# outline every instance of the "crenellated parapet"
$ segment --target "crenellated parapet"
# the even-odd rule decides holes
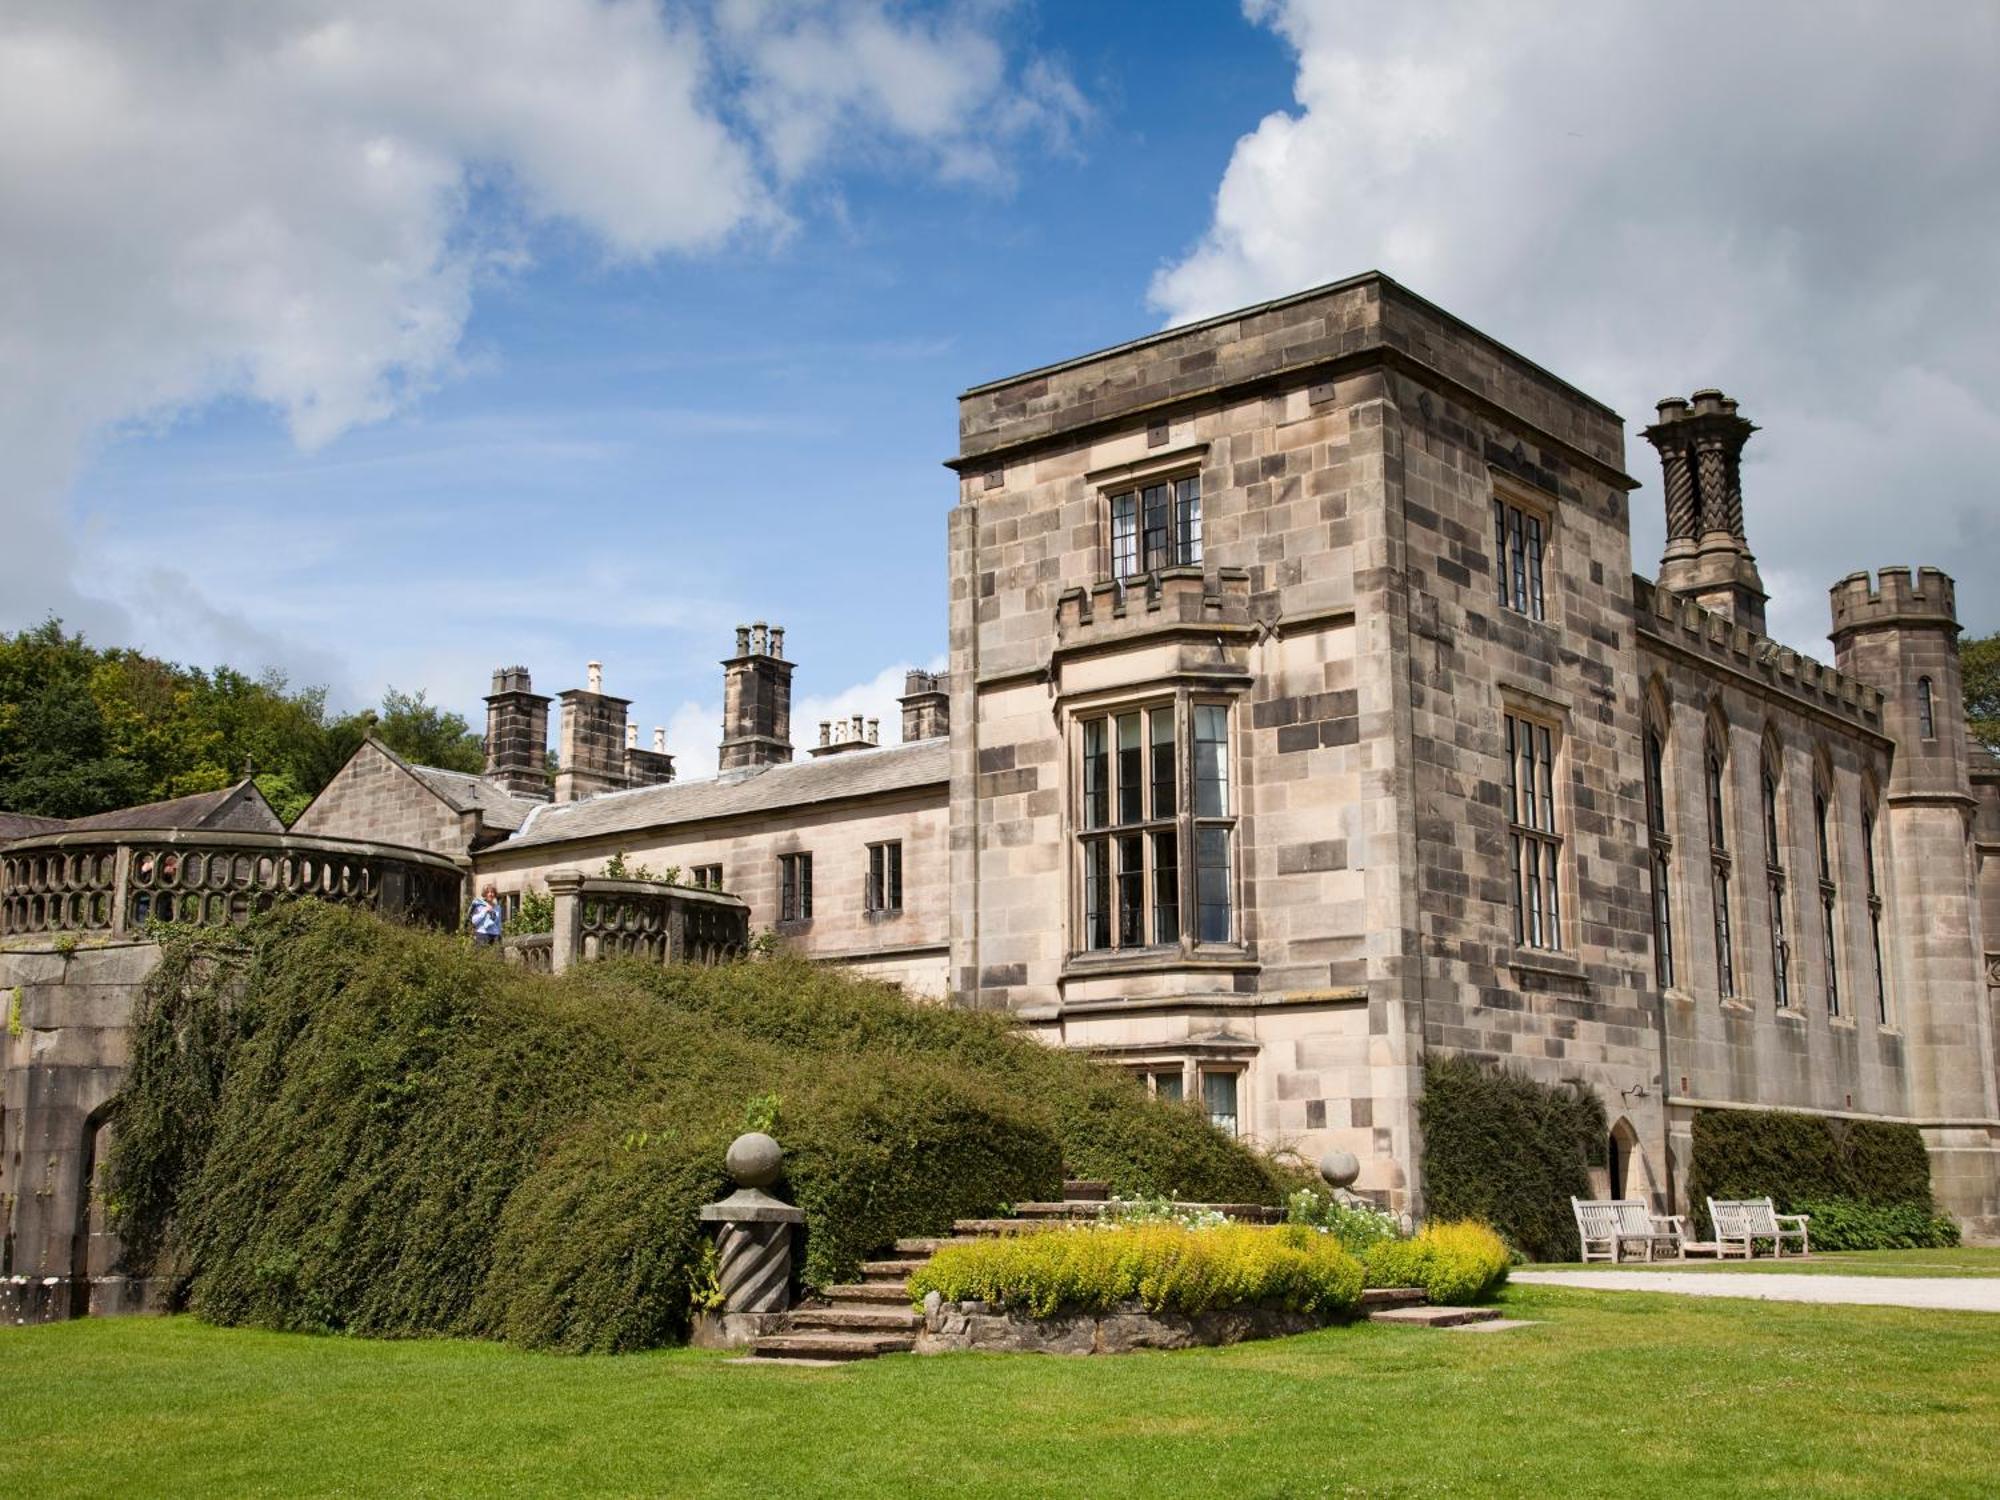
[[[1634,600],[1640,633],[1751,677],[1805,707],[1840,717],[1872,732],[1883,733],[1883,695],[1877,689],[1644,578],[1634,576]]]
[[[1211,576],[1198,566],[1168,568],[1131,580],[1102,580],[1089,587],[1074,587],[1064,591],[1057,605],[1058,633],[1064,645],[1080,643],[1084,638],[1103,639],[1147,633],[1166,626],[1251,625],[1249,571],[1224,567]]]
[[[1852,573],[1831,587],[1830,594],[1833,634],[1881,626],[1909,624],[1935,626],[1941,623],[1957,629],[1954,580],[1936,567],[1894,567],[1885,567],[1872,575],[1866,570]]]

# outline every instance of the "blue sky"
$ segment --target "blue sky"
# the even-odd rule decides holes
[[[1751,536],[1777,600],[1776,632],[1823,652],[1824,586],[1851,567],[1920,559],[1953,568],[1970,623],[2000,624],[1988,456],[1999,436],[1991,286],[1999,240],[1991,16],[1938,8],[1929,35],[1839,4],[1741,25],[1741,53],[1690,90],[1676,40],[1640,10],[1352,4],[800,4],[302,0],[250,25],[219,0],[133,33],[113,7],[38,5],[0,26],[0,90],[35,120],[1,148],[0,301],[34,295],[24,334],[0,338],[0,372],[17,395],[0,421],[11,563],[0,563],[0,627],[59,612],[97,634],[190,660],[279,667],[359,704],[393,682],[475,715],[491,667],[522,660],[547,693],[580,684],[588,658],[695,772],[712,767],[720,669],[734,623],[762,617],[787,626],[802,743],[825,712],[891,712],[902,667],[941,662],[955,393],[969,384],[1377,264],[1639,419],[1658,395],[1721,383],[1767,431],[1751,449]],[[1658,554],[1651,490],[1635,499],[1638,566]],[[103,120],[155,131],[143,151]]]

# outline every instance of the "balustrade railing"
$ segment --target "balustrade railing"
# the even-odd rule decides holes
[[[574,870],[556,870],[547,879],[556,914],[549,952],[549,970],[560,973],[574,963],[628,957],[661,964],[682,962],[715,963],[746,953],[749,940],[748,908],[740,898],[712,890],[635,881],[588,877]],[[524,952],[518,961],[529,967],[538,967]]]
[[[283,899],[305,896],[367,908],[402,919],[450,928],[460,921],[462,881],[461,869],[443,857],[395,846],[294,835],[179,830],[59,833],[17,840],[0,847],[0,938],[73,935],[118,938],[141,935],[150,920],[207,926],[243,923]]]

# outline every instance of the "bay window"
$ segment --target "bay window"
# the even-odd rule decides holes
[[[1078,867],[1081,902],[1081,948],[1088,951],[1181,946],[1186,939],[1202,944],[1231,942],[1233,935],[1233,847],[1235,826],[1230,787],[1229,708],[1225,705],[1178,698],[1093,714],[1078,721]]]

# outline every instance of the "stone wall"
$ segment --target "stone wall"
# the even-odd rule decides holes
[[[977,1301],[928,1305],[915,1352],[925,1354],[972,1351],[1079,1355],[1128,1353],[1143,1350],[1218,1346],[1312,1331],[1349,1317],[1330,1318],[1278,1308],[1242,1307],[1213,1310],[1194,1315],[1150,1311],[1135,1301],[1105,1313],[1070,1313],[1038,1318]]]
[[[118,1241],[108,1231],[93,1187],[111,1137],[107,1109],[128,1063],[130,1017],[159,954],[154,944],[86,941],[67,954],[50,942],[16,941],[0,954],[0,998],[9,1019],[0,1043],[0,1198],[6,1209],[0,1275],[62,1283],[53,1290],[45,1288],[15,1310],[19,1317],[64,1317],[83,1312],[90,1278],[122,1274]]]
[[[768,813],[519,849],[494,848],[476,857],[475,882],[483,886],[489,878],[505,893],[542,887],[552,869],[571,868],[597,875],[614,855],[661,874],[676,866],[685,881],[697,867],[720,865],[723,889],[748,903],[752,933],[775,928],[787,944],[808,957],[851,965],[859,972],[902,984],[913,994],[941,998],[945,993],[946,898],[946,803],[942,786],[875,798],[858,804],[776,809]],[[870,843],[902,843],[903,906],[899,912],[870,913],[863,907]],[[810,852],[813,866],[813,914],[810,923],[779,923],[779,856]]]
[[[464,857],[474,834],[466,815],[458,813],[372,741],[363,745],[301,815],[291,832],[398,845],[451,857]]]

